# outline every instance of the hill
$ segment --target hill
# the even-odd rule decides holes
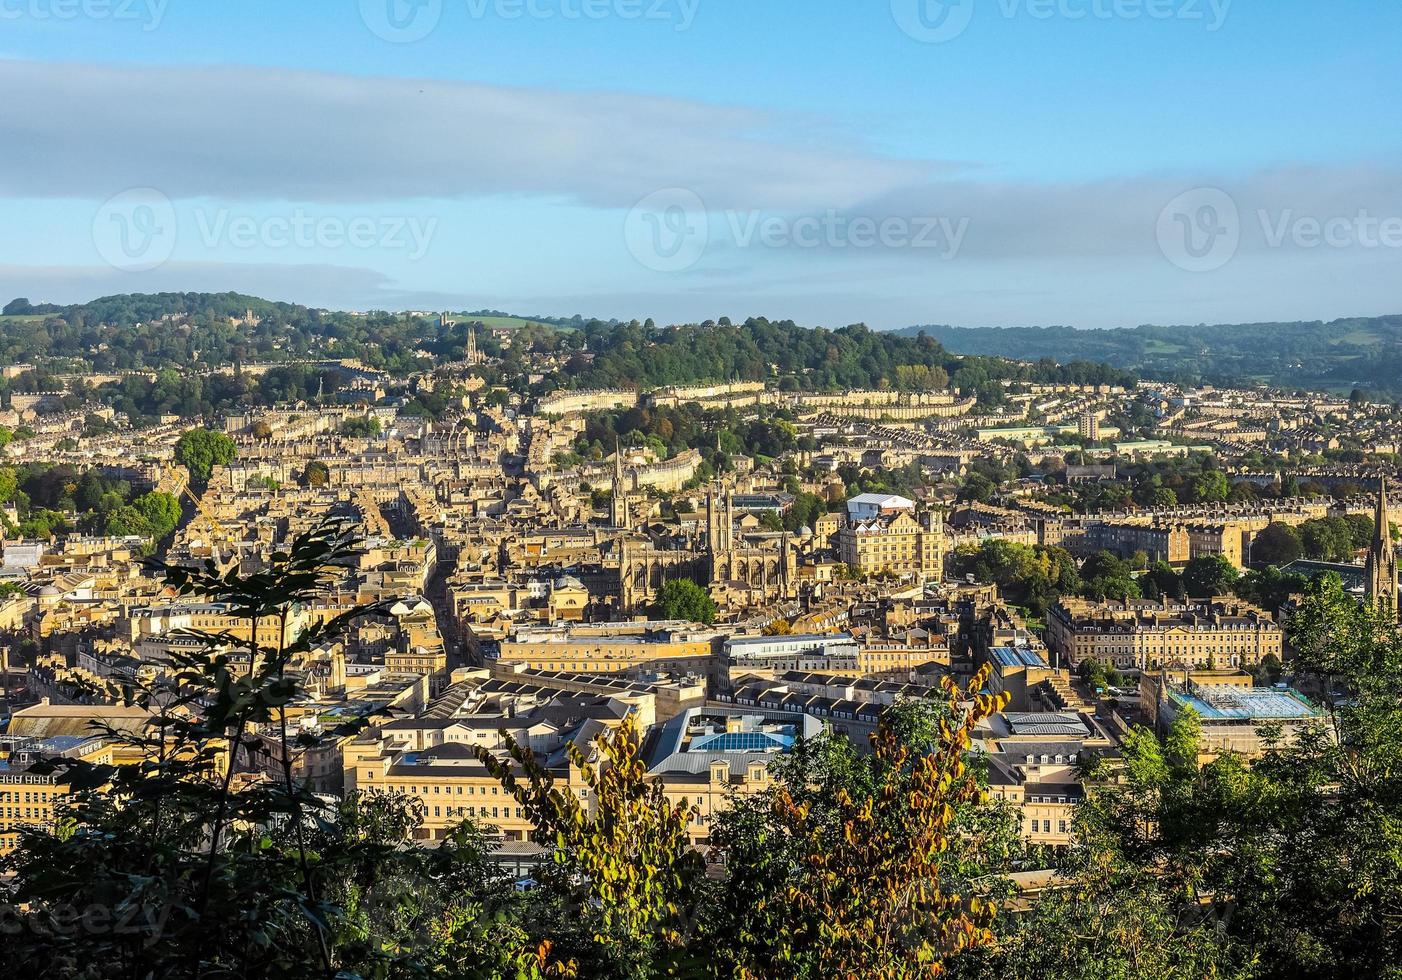
[[[231,292],[205,293],[119,294],[69,306],[36,305],[20,298],[7,304],[0,319],[0,365],[26,363],[98,372],[229,367],[234,364],[283,362],[318,358],[354,359],[401,376],[426,365],[428,355],[446,360],[462,359],[466,349],[467,323],[481,319],[471,315],[459,316],[457,326],[445,331],[438,325],[438,317],[374,311],[363,314],[323,310]],[[520,329],[553,330],[562,328],[504,314],[488,318],[498,325]]]
[[[972,355],[1102,362],[1152,378],[1222,384],[1265,383],[1281,387],[1328,390],[1345,393],[1356,387],[1395,397],[1402,397],[1402,315],[1330,321],[1140,327],[1108,330],[1082,330],[1066,327],[961,328],[946,326],[915,326],[896,332],[907,337],[927,335],[953,352]]]

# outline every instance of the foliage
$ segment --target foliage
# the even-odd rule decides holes
[[[371,414],[366,416],[349,418],[342,422],[339,429],[341,435],[353,437],[364,437],[371,438],[379,435],[382,427],[379,419]]]
[[[1375,531],[1375,522],[1371,516],[1359,514],[1340,517],[1322,518],[1304,522],[1298,531],[1305,557],[1315,560],[1338,562],[1352,561],[1355,553],[1371,544]]]
[[[354,794],[332,805],[293,777],[294,757],[355,732],[364,722],[350,722],[321,734],[288,732],[287,706],[301,695],[300,659],[365,615],[384,614],[388,602],[352,608],[285,644],[269,647],[229,634],[189,633],[203,644],[193,652],[174,652],[175,674],[131,688],[129,700],[152,713],[145,729],[132,736],[108,729],[106,735],[120,750],[111,764],[72,763],[74,786],[83,791],[53,834],[31,827],[4,865],[11,874],[0,897],[17,927],[5,946],[11,968],[43,975],[122,977],[235,975],[255,978],[446,975],[479,978],[540,976],[538,957],[516,954],[525,934],[515,922],[524,899],[491,868],[485,838],[466,822],[434,850],[404,847],[424,817],[420,801],[393,794]],[[262,572],[220,575],[213,567],[156,566],[176,593],[224,602],[249,624],[283,617],[353,562],[354,540],[336,523],[325,523],[301,535]],[[255,742],[267,746],[275,767],[264,781],[235,781],[232,760]],[[62,926],[69,909],[86,910],[82,929]],[[239,655],[248,657],[248,671],[235,668]]]
[[[722,893],[713,904],[712,946],[725,974],[740,977],[938,977],[948,956],[990,941],[995,904],[970,888],[969,867],[987,868],[998,861],[1000,848],[1016,847],[982,821],[976,804],[983,794],[979,771],[967,756],[977,722],[1006,706],[1007,697],[981,693],[988,676],[986,668],[962,691],[946,678],[941,700],[887,712],[872,737],[872,756],[860,756],[846,740],[829,738],[799,748],[779,769],[775,787],[753,798],[738,801],[719,819],[712,841],[725,850],[729,873]]]
[[[689,846],[687,827],[693,813],[685,802],[671,803],[660,784],[646,782],[635,716],[630,714],[618,728],[600,735],[593,743],[594,758],[571,742],[568,763],[580,774],[592,807],[568,788],[556,787],[556,778],[529,749],[507,736],[508,762],[479,747],[478,758],[521,805],[534,825],[536,841],[554,847],[554,863],[541,873],[552,893],[574,898],[567,904],[574,912],[528,953],[543,962],[554,957],[550,970],[587,976],[654,977],[683,952],[682,912],[704,870],[700,856]]]
[[[1402,769],[1402,636],[1397,625],[1356,601],[1331,574],[1315,581],[1288,624],[1300,681],[1324,698],[1324,723],[1304,726],[1290,740],[1264,726],[1265,753],[1255,762],[1227,752],[1202,763],[1200,722],[1192,712],[1183,712],[1162,738],[1138,728],[1125,737],[1120,760],[1100,760],[1091,767],[1087,798],[1076,814],[1076,846],[1064,854],[1059,878],[1027,913],[998,922],[998,948],[954,961],[952,973],[960,977],[1119,977],[1142,980],[1164,976],[1304,980],[1308,978],[1397,977],[1402,948],[1398,898],[1402,891],[1402,803],[1398,774]]]
[[[993,405],[1003,400],[1001,379],[1133,383],[1125,373],[1092,365],[1023,364],[992,358],[955,358],[930,338],[875,332],[860,324],[835,330],[802,328],[790,321],[772,321],[757,316],[737,325],[725,320],[658,328],[649,323],[585,324],[581,335],[594,359],[567,362],[564,380],[580,388],[650,387],[699,381],[764,380],[774,376],[799,378],[803,386],[824,390],[889,386],[909,390],[932,390],[945,380]]]
[[[959,576],[973,575],[977,581],[992,582],[998,585],[1002,594],[1011,602],[1031,609],[1039,616],[1044,614],[1060,595],[1077,593],[1083,586],[1075,558],[1061,548],[1031,547],[1002,539],[989,539],[976,547],[962,546],[951,555],[951,570]]]
[[[1237,595],[1275,614],[1292,596],[1305,593],[1310,581],[1306,576],[1296,573],[1286,573],[1273,565],[1262,569],[1249,571],[1238,579],[1232,587]]]
[[[159,540],[173,532],[182,516],[178,500],[168,494],[153,491],[133,498],[131,485],[125,481],[103,476],[98,467],[82,470],[67,464],[36,464],[0,468],[0,503],[14,502],[20,516],[19,533],[27,537],[44,538],[70,529],[70,522],[64,512],[77,512],[77,527],[88,533],[117,536],[141,536]]]
[[[1114,687],[1120,687],[1123,682],[1123,677],[1113,665],[1093,657],[1082,660],[1078,667],[1078,672],[1081,678],[1089,684],[1092,688],[1104,690]]]
[[[1261,531],[1251,543],[1251,559],[1253,563],[1268,565],[1287,565],[1304,557],[1304,545],[1299,532],[1289,525],[1277,522],[1273,522]]]
[[[653,606],[653,613],[656,618],[667,620],[681,620],[706,624],[714,622],[718,607],[705,589],[689,579],[672,579],[665,583]]]
[[[233,460],[237,454],[237,446],[226,434],[207,429],[199,428],[186,431],[177,443],[175,449],[175,460],[189,470],[192,482],[201,486],[207,484],[215,466],[225,464]]]
[[[1346,391],[1360,380],[1375,392],[1401,394],[1402,363],[1398,360],[1398,339],[1402,334],[1402,316],[1386,316],[1322,322],[1152,326],[1090,332],[1068,327],[967,329],[942,326],[913,327],[903,333],[924,333],[954,351],[970,355],[1028,358],[1050,357],[1101,362],[1163,380],[1218,383],[1260,383],[1287,388],[1334,387]]]
[[[1107,551],[1101,551],[1088,558],[1081,568],[1081,575],[1084,582],[1080,593],[1088,598],[1121,600],[1140,597],[1142,593],[1129,563],[1122,560]]]
[[[1208,555],[1192,559],[1185,568],[1183,574],[1184,587],[1189,597],[1205,599],[1228,594],[1239,577],[1239,572],[1229,559],[1222,555]]]

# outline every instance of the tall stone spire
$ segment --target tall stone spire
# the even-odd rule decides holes
[[[624,482],[624,471],[620,444],[616,436],[615,441],[615,459],[611,501],[611,522],[614,527],[626,529],[630,529],[630,517],[627,492]]]
[[[1380,476],[1380,486],[1375,518],[1376,523],[1374,537],[1368,553],[1366,568],[1367,598],[1379,608],[1395,615],[1397,611],[1397,560],[1391,537],[1386,480]]]

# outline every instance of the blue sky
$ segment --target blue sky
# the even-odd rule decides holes
[[[0,293],[67,302],[111,292],[230,288],[333,308],[472,308],[680,320],[760,314],[812,324],[1069,324],[1085,327],[1339,317],[1402,312],[1402,118],[1396,39],[1402,36],[1402,4],[1374,0],[1014,0],[847,0],[812,3],[717,0],[0,0],[0,208]]]

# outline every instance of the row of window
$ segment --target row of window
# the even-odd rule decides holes
[[[512,807],[494,807],[480,806],[475,808],[470,806],[449,806],[445,807],[433,806],[433,817],[441,817],[445,815],[449,817],[470,817],[474,816],[482,818],[507,819],[512,818]],[[516,819],[523,819],[523,809],[519,807],[514,807],[514,815]]]
[[[46,807],[1,807],[0,812],[0,819],[17,820],[31,820],[42,818],[48,818],[51,814],[51,810]]]

